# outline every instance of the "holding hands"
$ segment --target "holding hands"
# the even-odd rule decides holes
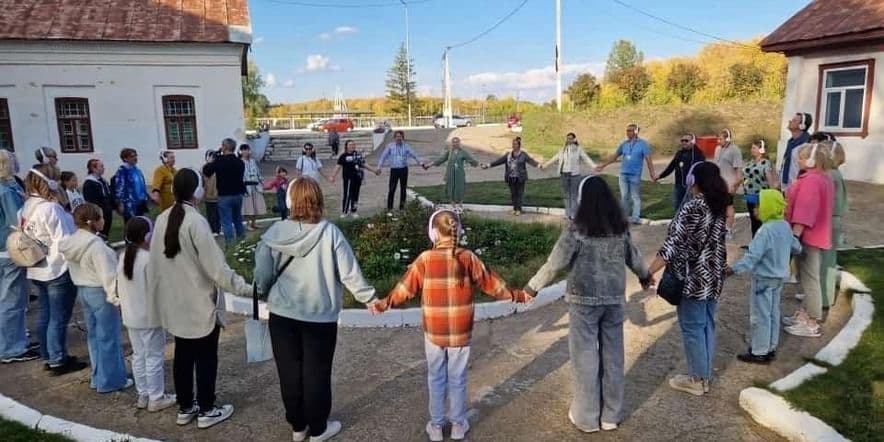
[[[366,307],[372,315],[377,315],[382,313],[389,308],[388,303],[386,298],[384,299],[380,299],[368,304]]]

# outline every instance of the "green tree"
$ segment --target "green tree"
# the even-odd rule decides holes
[[[577,110],[584,110],[589,108],[592,103],[596,101],[600,91],[600,85],[594,75],[588,73],[578,75],[565,92]]]
[[[688,103],[695,93],[706,85],[706,80],[699,66],[693,63],[687,63],[679,62],[674,65],[670,71],[666,79],[667,88],[674,94],[684,103]]]
[[[752,63],[747,62],[745,63],[738,63],[731,65],[728,69],[729,74],[728,79],[728,92],[730,97],[735,98],[745,98],[755,96],[762,90],[765,73],[762,68]]]
[[[494,94],[489,94],[488,96],[487,94],[485,101],[488,103],[490,103],[498,101],[498,99],[496,95]]]
[[[650,74],[644,66],[636,65],[619,73],[618,77],[618,81],[615,82],[619,87],[625,93],[627,98],[630,103],[637,103],[643,99],[647,93],[652,81]]]
[[[385,84],[386,88],[386,97],[392,103],[391,112],[401,115],[406,114],[408,109],[408,103],[411,102],[414,110],[416,102],[416,87],[414,65],[413,60],[409,59],[404,43],[402,44],[394,60],[392,67],[388,70],[387,77]]]
[[[247,75],[241,79],[244,111],[245,117],[247,121],[247,127],[254,127],[254,121],[256,117],[265,116],[269,110],[270,104],[269,99],[261,92],[261,88],[265,86],[265,82],[261,76],[258,66],[251,59],[248,64]]]
[[[609,82],[619,83],[618,79],[621,74],[643,63],[643,53],[637,49],[633,43],[627,40],[617,40],[614,44],[608,56],[605,71],[605,80]]]

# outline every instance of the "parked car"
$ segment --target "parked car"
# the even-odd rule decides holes
[[[307,129],[313,131],[320,131],[322,130],[322,126],[329,120],[324,118],[322,119],[318,119],[310,123],[306,126]]]
[[[469,127],[473,125],[472,120],[469,118],[456,115],[452,115],[451,119],[451,123],[450,127]],[[438,128],[442,128],[449,127],[446,123],[445,117],[441,115],[437,115],[434,120],[434,127]]]
[[[352,120],[347,118],[332,118],[323,123],[322,128],[322,132],[328,132],[332,130],[339,132],[346,132],[354,129],[354,124]]]

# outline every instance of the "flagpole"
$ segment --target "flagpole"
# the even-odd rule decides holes
[[[562,88],[561,65],[561,51],[562,47],[561,36],[561,0],[556,0],[556,38],[555,59],[556,81],[556,100],[558,113],[562,111]]]

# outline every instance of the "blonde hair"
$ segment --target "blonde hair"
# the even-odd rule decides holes
[[[309,223],[318,223],[322,216],[324,208],[324,204],[323,195],[320,187],[316,181],[309,177],[301,177],[291,184],[289,188],[287,197],[290,203],[290,219],[296,221],[301,221]]]
[[[25,178],[25,188],[28,195],[37,195],[47,200],[52,200],[59,201],[58,194],[50,189],[48,182],[42,177],[30,171]],[[47,163],[47,164],[34,165],[33,169],[43,174],[47,179],[57,181],[59,177],[59,172],[58,168]]]
[[[452,249],[452,255],[454,255],[459,239],[459,232],[458,219],[455,213],[448,210],[438,212],[433,219],[433,226],[437,231],[440,237],[452,238],[454,242],[454,246]]]
[[[92,225],[103,217],[101,209],[95,204],[86,202],[77,206],[73,213],[74,220],[77,227],[82,229],[89,230],[94,232],[98,230]]]
[[[838,141],[834,141],[832,146],[831,153],[832,168],[836,169],[842,165],[846,162],[846,153],[844,148],[842,144]]]
[[[0,182],[12,180],[14,176],[15,170],[15,159],[12,153],[4,149],[0,149]]]
[[[829,150],[824,141],[820,143],[807,143],[802,146],[799,152],[799,158],[811,160],[811,155],[814,154],[812,160],[815,165],[807,167],[825,170],[829,169],[830,158],[829,154]]]

